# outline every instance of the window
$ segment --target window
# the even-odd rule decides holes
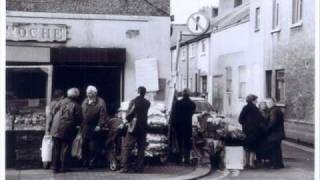
[[[282,101],[283,103],[285,96],[285,79],[284,81],[285,71],[283,70],[277,70],[276,73],[276,98],[277,102],[278,102]]]
[[[179,59],[184,60],[186,59],[186,49],[187,48],[183,47],[181,49],[181,58]]]
[[[239,98],[245,98],[246,96],[246,67],[244,66],[239,66]]]
[[[272,96],[272,71],[270,70],[271,71],[266,71],[266,96],[267,98],[271,98]]]
[[[191,44],[190,58],[191,57],[195,57],[196,53],[196,44],[192,43],[194,44]]]
[[[226,92],[232,92],[232,69],[231,67],[227,67],[226,70]]]
[[[275,29],[279,27],[279,6],[280,8],[279,2],[278,0],[274,0],[273,3],[273,11],[272,28]]]
[[[204,53],[205,53],[206,46],[205,41],[206,40],[202,40],[201,43],[201,52]]]
[[[202,93],[206,93],[207,91],[207,76],[202,76]]]
[[[257,7],[255,13],[255,30],[258,31],[259,31],[260,27],[260,7]]]
[[[242,0],[235,0],[234,3],[234,7],[240,6],[242,4]]]
[[[302,21],[302,14],[303,4],[302,2],[304,1],[300,0],[293,0],[292,3],[293,3],[292,6],[292,24],[294,24],[298,23]]]

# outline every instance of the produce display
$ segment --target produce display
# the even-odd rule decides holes
[[[44,99],[17,99],[13,100],[9,100],[7,103],[6,125],[7,130],[44,130],[45,126],[46,118],[45,110],[46,104],[46,100]]]

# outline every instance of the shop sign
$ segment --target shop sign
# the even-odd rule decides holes
[[[16,23],[8,22],[6,26],[6,40],[17,41],[28,41],[49,42],[66,42],[67,40],[67,27],[66,25],[56,24],[42,24],[20,23]]]

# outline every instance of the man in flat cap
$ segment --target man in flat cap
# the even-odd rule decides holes
[[[67,98],[65,98],[59,102],[55,110],[53,120],[49,124],[48,130],[53,138],[53,169],[54,173],[63,172],[67,170],[67,166],[69,155],[68,155],[71,144],[76,134],[76,126],[80,125],[82,118],[81,109],[80,105],[75,101],[79,96],[79,90],[76,88],[72,88],[67,91]]]
[[[88,168],[93,168],[100,155],[101,149],[103,145],[104,138],[101,132],[101,130],[105,125],[107,121],[107,113],[105,101],[101,98],[97,96],[98,92],[97,88],[91,85],[87,87],[86,94],[87,92],[87,98],[83,101],[82,105],[83,121],[81,127],[82,136],[83,140],[83,152],[84,166]]]

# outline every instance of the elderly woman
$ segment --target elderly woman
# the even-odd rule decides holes
[[[261,134],[257,150],[256,154],[257,160],[258,165],[262,166],[266,165],[266,163],[268,159],[267,153],[268,149],[267,137],[268,133],[267,130],[269,122],[269,109],[267,106],[267,105],[266,101],[261,101],[258,106],[260,112],[262,116],[260,124]]]
[[[240,114],[239,118],[239,122],[242,126],[243,132],[245,133],[246,137],[244,144],[244,145],[246,152],[246,167],[249,168],[255,168],[254,161],[259,141],[259,139],[261,135],[260,123],[262,120],[262,116],[259,110],[256,106],[258,97],[254,95],[248,95],[246,99],[247,105],[244,106]]]
[[[105,101],[101,98],[97,96],[98,92],[96,87],[89,85],[86,90],[87,98],[83,101],[82,105],[83,121],[81,125],[81,130],[83,141],[83,150],[84,166],[88,168],[93,168],[100,155],[100,151],[104,143],[104,138],[100,130],[105,127],[107,119],[107,113]]]
[[[69,149],[73,139],[74,139],[76,132],[76,125],[80,125],[82,117],[81,116],[81,109],[80,105],[75,101],[79,96],[79,90],[76,88],[72,88],[67,91],[67,98],[65,98],[58,103],[56,110],[58,110],[54,114],[52,125],[50,124],[48,128],[53,138],[53,169],[54,173],[66,171],[66,167],[68,156]]]

